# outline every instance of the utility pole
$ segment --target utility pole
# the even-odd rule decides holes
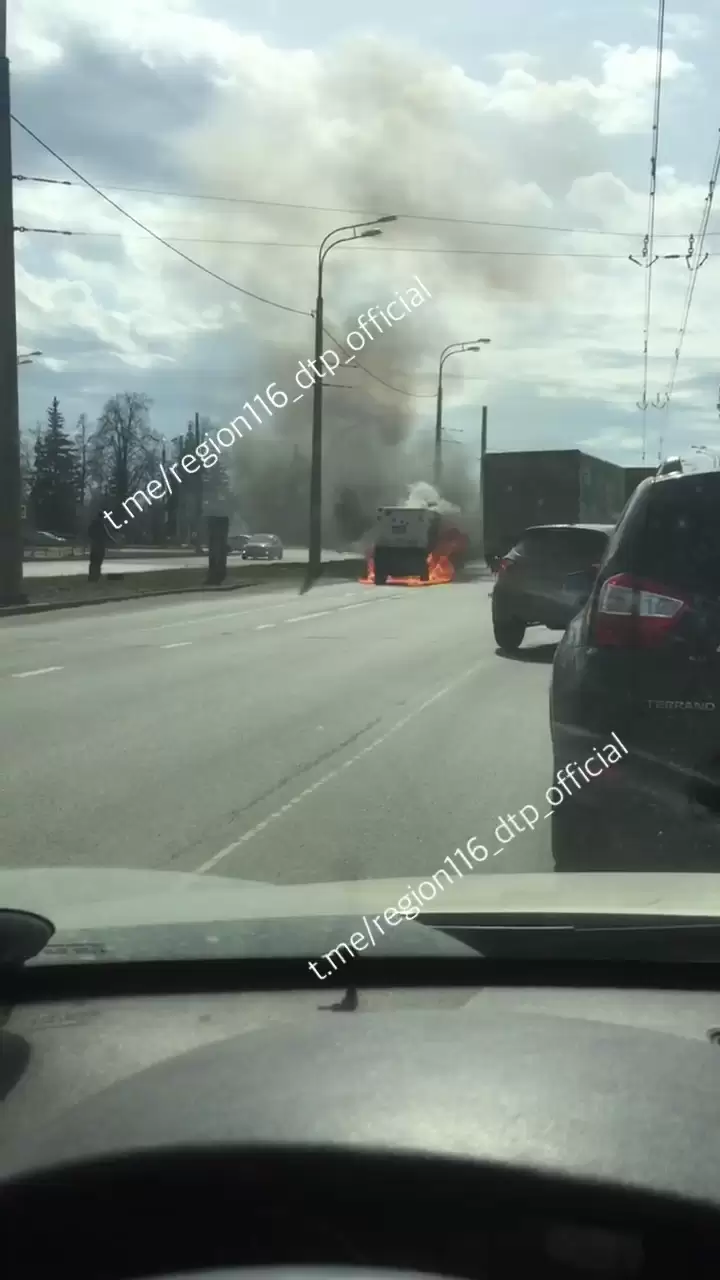
[[[197,472],[196,485],[196,509],[195,518],[196,544],[199,551],[202,544],[201,532],[203,503],[203,470],[202,468]],[[196,456],[200,441],[200,420],[198,411],[196,411],[194,422]]]
[[[313,389],[311,451],[309,545],[307,581],[309,585],[319,577],[321,569],[322,553],[322,399],[323,381],[318,369],[323,349],[323,283],[322,276],[323,258],[321,253],[318,264],[318,280],[315,313],[314,356],[313,365],[315,373]]]
[[[309,512],[308,557],[307,571],[303,591],[308,590],[320,575],[322,563],[322,399],[324,373],[319,368],[323,354],[323,267],[328,253],[338,245],[355,239],[374,237],[382,234],[379,224],[389,223],[397,220],[395,215],[386,215],[367,222],[346,225],[334,229],[325,236],[318,249],[314,341],[314,354],[312,364],[314,373],[313,392]],[[351,233],[333,240],[344,232]]]
[[[439,492],[442,479],[442,406],[443,400],[442,367],[443,363],[441,359],[438,378],[436,401],[435,444],[433,473],[434,487]]]
[[[435,490],[439,491],[442,483],[442,437],[443,431],[442,420],[443,398],[443,372],[444,364],[450,356],[468,352],[479,352],[482,344],[489,344],[491,340],[487,338],[480,338],[467,342],[454,342],[445,347],[440,355],[438,370],[438,380],[436,398],[435,442],[433,476]]]
[[[480,484],[480,532],[483,556],[485,549],[485,482],[486,470],[485,465],[487,450],[487,418],[488,416],[487,405],[482,405],[482,412],[481,439],[481,448],[480,463],[481,467]]]
[[[18,389],[18,364],[16,318],[10,97],[10,75],[7,54],[7,0],[0,0],[0,306],[3,312],[0,327],[0,606],[25,602],[23,583],[22,491],[21,476]]]

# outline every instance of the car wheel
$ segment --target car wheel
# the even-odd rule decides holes
[[[493,621],[494,637],[498,647],[504,652],[512,652],[517,650],[522,643],[526,629],[526,624],[519,618],[512,617],[500,620],[496,617]]]
[[[566,800],[552,811],[551,824],[551,844],[554,868],[555,872],[576,872],[590,869],[587,865],[587,858],[582,857],[585,846],[578,818],[571,801]],[[587,830],[585,830],[585,842],[587,839]]]

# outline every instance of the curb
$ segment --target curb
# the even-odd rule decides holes
[[[36,613],[101,605],[180,594],[199,594],[205,592],[230,591],[262,585],[267,585],[268,579],[261,582],[243,582],[211,587],[205,585],[164,589],[154,591],[136,592],[131,594],[99,597],[75,600],[31,603],[0,608],[0,618]]]
[[[0,618],[102,605],[175,595],[227,592],[270,585],[283,585],[296,578],[301,580],[305,566],[298,563],[298,572],[286,572],[276,578],[252,579],[211,586],[204,584],[135,592],[131,594],[84,598],[80,599],[20,604],[0,608]],[[324,562],[321,576],[329,579],[332,575],[325,571],[348,563],[344,561]]]

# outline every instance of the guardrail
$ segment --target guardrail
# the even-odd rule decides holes
[[[44,545],[37,546],[24,546],[24,559],[33,559],[37,558],[46,559],[67,559],[74,558],[78,554],[78,550],[74,545],[57,547]]]

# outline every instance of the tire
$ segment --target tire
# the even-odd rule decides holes
[[[520,648],[525,635],[526,625],[520,618],[511,617],[503,619],[493,618],[493,625],[494,638],[499,649],[504,652],[513,652]]]
[[[583,858],[583,832],[570,803],[567,800],[552,811],[551,826],[551,844],[555,873],[590,870],[587,857]],[[584,834],[587,840],[587,827]]]

